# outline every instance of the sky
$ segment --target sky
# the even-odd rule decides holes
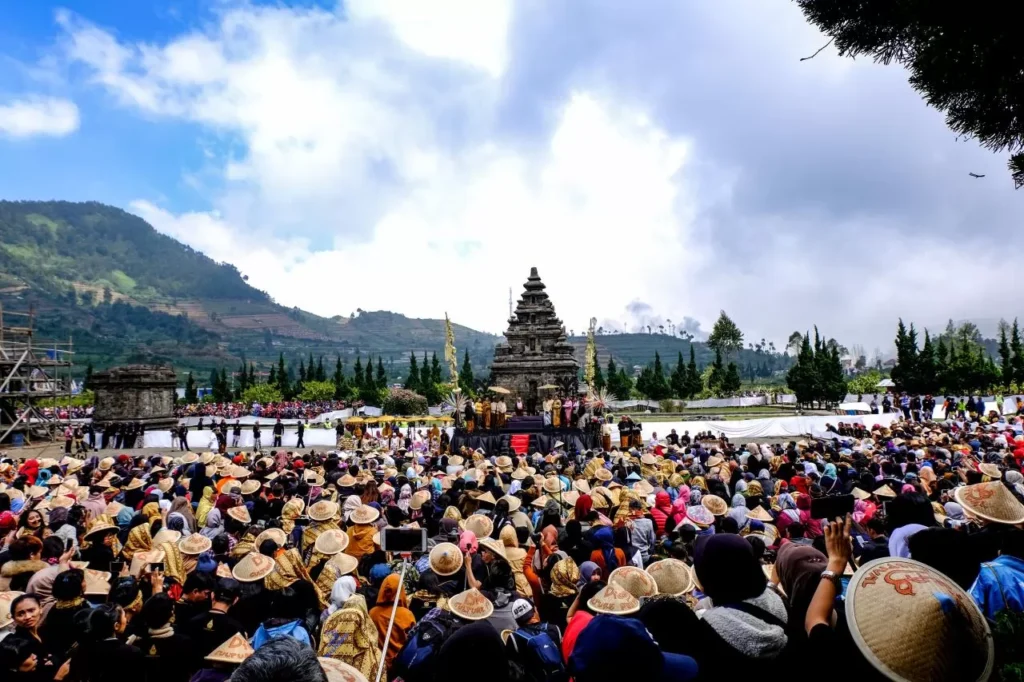
[[[724,309],[752,341],[767,338],[781,347],[791,332],[819,327],[824,336],[889,352],[898,317],[937,330],[949,319],[1013,319],[1020,310],[1016,289],[1024,279],[1007,260],[1006,245],[1017,238],[1024,192],[1014,192],[1005,159],[955,135],[909,86],[902,68],[840,58],[832,47],[802,62],[827,41],[788,0],[692,2],[666,0],[375,0],[271,2],[228,0],[83,0],[0,4],[0,197],[8,199],[96,200],[120,206],[216,260],[231,263],[280,303],[327,316],[388,309],[414,317],[443,317],[494,334],[505,328],[510,288],[516,298],[532,266],[537,267],[568,330],[583,331],[592,317],[607,330],[666,324],[704,335]]]

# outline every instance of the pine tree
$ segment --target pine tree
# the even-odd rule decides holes
[[[1013,369],[1013,379],[1019,389],[1024,386],[1024,345],[1022,345],[1021,337],[1017,319],[1015,319],[1011,329],[1010,350],[1012,354],[1010,363]]]
[[[308,360],[306,364],[307,370],[307,380],[311,381],[315,380],[314,365],[314,361],[313,356],[311,350],[308,355]]]
[[[415,353],[414,352],[410,354],[410,365],[409,374],[405,386],[406,389],[422,394],[422,390],[420,386],[419,368]]]
[[[671,374],[670,383],[672,394],[676,397],[683,399],[687,398],[686,391],[687,387],[686,380],[686,368],[681,351],[678,351],[677,363]]]
[[[87,364],[82,384],[82,390],[91,390],[92,386],[92,378],[94,370],[93,365],[90,360]]]
[[[716,393],[721,391],[723,381],[725,372],[721,349],[716,349],[715,356],[715,360],[712,365],[712,370],[708,380],[709,389]]]
[[[655,351],[655,359],[649,375],[649,380],[647,394],[652,400],[662,400],[670,396],[670,390],[665,377],[659,351]]]
[[[221,402],[220,397],[221,397],[220,374],[216,369],[212,369],[209,376],[208,385],[211,394],[215,402]]]
[[[741,388],[742,382],[735,362],[730,362],[727,367],[722,382],[722,390],[726,393],[735,393]]]
[[[1008,387],[1014,382],[1014,373],[1012,363],[1012,357],[1007,334],[1007,325],[1004,320],[1000,320],[999,329],[998,353],[1000,358],[1001,378],[1003,385]]]
[[[921,393],[930,394],[937,393],[939,388],[938,379],[938,364],[936,358],[935,350],[930,337],[929,332],[925,329],[925,338],[923,347],[917,358],[918,384],[918,389]]]
[[[277,379],[277,385],[284,399],[287,400],[291,398],[291,388],[289,384],[288,374],[284,358],[283,357],[283,351],[279,355]]]
[[[430,379],[432,384],[438,384],[443,383],[441,366],[436,353],[433,353],[431,362]]]
[[[468,352],[468,348],[464,352],[464,360],[461,368],[459,372],[458,382],[460,387],[467,395],[474,395],[474,376]]]
[[[257,384],[254,364],[250,361],[247,382],[247,386],[253,386]]]
[[[703,386],[701,377],[701,373],[696,363],[694,346],[690,344],[690,355],[686,370],[686,397],[691,398],[701,393]]]
[[[267,384],[271,386],[277,386],[277,372],[276,365],[271,365],[269,374]]]
[[[299,380],[300,384],[307,382],[307,375],[303,359],[300,358],[299,375]]]
[[[241,396],[248,387],[247,384],[248,377],[247,373],[245,360],[243,359],[237,375],[238,391],[238,395]]]
[[[354,366],[353,387],[357,392],[362,390],[363,386],[363,369],[361,359],[358,355]]]
[[[348,397],[349,388],[345,378],[341,359],[339,354],[336,358],[336,365],[333,377],[333,382],[335,387],[334,400],[343,400]]]
[[[385,390],[388,385],[388,381],[387,374],[384,367],[381,356],[378,356],[378,360],[376,372],[376,385],[379,390]]]
[[[322,355],[318,357],[317,370],[316,368],[315,379],[317,381],[326,381],[326,375],[323,363],[323,357]]]
[[[192,372],[189,372],[186,379],[184,395],[184,399],[187,404],[194,404],[198,402],[197,388],[194,379]]]

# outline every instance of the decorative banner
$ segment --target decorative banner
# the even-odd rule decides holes
[[[450,381],[453,386],[458,386],[458,380],[457,357],[454,341],[454,334],[447,313],[445,313],[446,332],[445,353],[445,358],[448,364],[450,373]]]
[[[595,330],[596,318],[591,318],[587,336],[587,341],[585,355],[584,380],[587,385],[588,389],[593,390],[593,383],[595,375],[596,359],[596,353]]]

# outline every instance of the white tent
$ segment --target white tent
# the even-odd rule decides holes
[[[884,388],[890,388],[895,387],[895,383],[891,379],[887,378],[879,382],[875,387]]]

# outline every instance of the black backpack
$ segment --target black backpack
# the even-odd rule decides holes
[[[460,628],[461,622],[449,612],[441,611],[436,616],[421,621],[414,626],[406,643],[393,661],[391,674],[401,678],[406,682],[433,682],[436,656],[444,642]]]

